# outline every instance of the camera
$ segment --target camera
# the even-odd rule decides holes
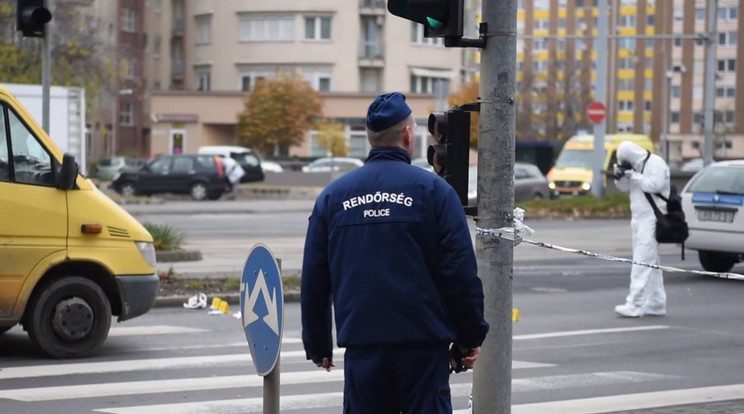
[[[632,166],[629,161],[624,161],[619,164],[613,164],[612,171],[606,171],[606,175],[611,178],[618,180],[624,176],[628,170],[633,170]]]

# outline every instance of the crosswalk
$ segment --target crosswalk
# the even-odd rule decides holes
[[[0,368],[0,412],[142,414],[261,413],[263,409],[262,387],[264,379],[254,374],[246,344],[238,342],[201,345],[186,343],[172,346],[144,347],[128,354],[108,356],[105,360],[88,361],[52,361]],[[320,370],[307,361],[299,337],[285,337],[281,357],[281,413],[314,414],[339,413],[343,399],[343,356],[341,351],[334,355],[337,365],[331,373]],[[513,395],[557,392],[567,390],[604,386],[609,387],[676,380],[677,376],[636,370],[596,371],[566,370],[557,363],[514,360]],[[605,412],[602,407],[621,407],[629,409],[658,406],[659,401],[683,401],[724,399],[744,395],[744,385],[703,389],[666,391],[651,395],[640,394],[515,405],[512,413],[519,414],[553,413],[592,414]],[[466,414],[468,397],[471,391],[472,373],[452,376],[452,395],[456,414]],[[194,329],[163,326],[118,331],[114,336],[151,335],[194,335]],[[516,336],[515,341],[554,338],[555,333]],[[667,325],[631,328],[640,331],[668,329]],[[563,332],[561,336],[578,336],[591,334],[597,331]],[[617,330],[604,330],[610,334]]]

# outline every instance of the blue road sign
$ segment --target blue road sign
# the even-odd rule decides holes
[[[283,291],[280,271],[272,253],[265,245],[256,244],[250,252],[243,271],[240,289],[241,312],[245,335],[249,345],[252,358],[258,375],[265,376],[273,370],[279,357],[284,323],[283,318]]]

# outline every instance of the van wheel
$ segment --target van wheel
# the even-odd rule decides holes
[[[31,340],[41,348],[45,353],[54,358],[77,358],[87,356],[103,343],[108,334],[111,322],[111,308],[107,297],[100,287],[89,279],[75,276],[68,276],[45,285],[40,292],[34,294],[24,316],[24,326]]]
[[[197,201],[201,201],[206,199],[208,194],[208,190],[206,184],[201,182],[196,183],[192,184],[190,192],[193,199]]]
[[[134,183],[132,182],[127,181],[119,185],[119,190],[118,192],[123,196],[132,196],[136,194],[136,187]]]
[[[705,270],[713,272],[729,272],[737,261],[737,257],[732,254],[723,253],[708,251],[699,251],[698,254],[700,263]]]

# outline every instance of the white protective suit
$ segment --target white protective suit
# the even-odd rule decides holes
[[[666,198],[670,192],[670,176],[668,167],[662,158],[645,150],[632,142],[625,141],[620,144],[617,151],[618,164],[627,161],[632,165],[633,170],[626,171],[626,175],[614,182],[618,189],[625,192],[630,192],[631,224],[634,261],[652,264],[659,264],[658,243],[655,238],[656,220],[654,212],[644,193],[661,194]],[[614,311],[625,317],[639,317],[646,314],[662,316],[666,313],[666,294],[664,289],[662,271],[648,267],[632,265],[629,293],[625,304],[617,306]],[[666,213],[666,203],[654,194],[653,198],[662,213]]]

